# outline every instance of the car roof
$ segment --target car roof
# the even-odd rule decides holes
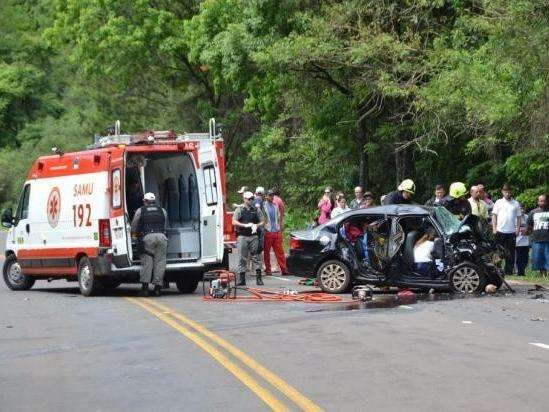
[[[367,215],[388,215],[392,216],[413,215],[418,215],[427,216],[431,214],[433,210],[433,207],[409,204],[395,204],[391,205],[376,206],[365,209],[357,209],[341,214],[340,216],[345,217]]]

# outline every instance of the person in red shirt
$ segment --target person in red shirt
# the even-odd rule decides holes
[[[272,189],[273,195],[273,203],[274,203],[278,206],[280,215],[282,221],[284,221],[285,208],[285,204],[283,200],[281,199],[280,194],[280,190],[277,186]]]
[[[265,269],[266,275],[271,275],[271,269],[270,254],[272,248],[281,271],[282,275],[288,275],[286,260],[283,247],[283,235],[284,221],[280,213],[280,210],[278,206],[274,201],[274,190],[269,190],[266,195],[265,200],[262,206],[262,211],[265,218],[265,226],[264,249],[263,247]]]

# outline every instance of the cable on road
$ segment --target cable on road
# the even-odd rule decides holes
[[[341,297],[326,293],[313,291],[311,292],[283,291],[284,292],[248,287],[238,287],[237,289],[248,293],[250,295],[244,296],[231,296],[225,299],[217,299],[211,296],[204,296],[203,300],[209,301],[213,300],[234,301],[265,301],[288,302],[319,303],[349,303],[355,301],[349,300],[345,300]]]

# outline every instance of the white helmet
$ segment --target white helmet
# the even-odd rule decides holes
[[[156,199],[155,194],[151,192],[149,192],[145,194],[143,199],[146,201],[155,201]]]

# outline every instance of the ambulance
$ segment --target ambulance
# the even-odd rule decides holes
[[[158,203],[166,210],[168,216],[166,281],[175,283],[181,293],[193,293],[204,272],[215,268],[228,267],[228,254],[235,242],[230,215],[225,208],[226,184],[224,144],[214,119],[210,119],[209,133],[195,133],[177,134],[172,131],[150,131],[138,134],[121,134],[119,121],[108,136],[96,136],[93,144],[83,151],[66,153],[55,147],[53,155],[40,157],[33,163],[23,187],[16,211],[9,209],[2,214],[2,226],[9,228],[6,244],[3,274],[7,286],[13,290],[25,290],[31,288],[37,279],[78,281],[81,294],[89,296],[124,283],[138,282],[140,265],[136,239],[131,236],[131,220],[136,210],[141,207],[143,193],[154,192]]]

